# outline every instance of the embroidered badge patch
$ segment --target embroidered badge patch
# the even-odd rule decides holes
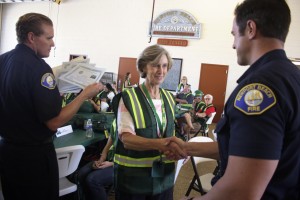
[[[245,86],[239,91],[235,99],[234,105],[237,109],[241,111],[247,115],[257,115],[261,114],[273,106],[276,102],[276,98],[272,90],[268,87],[262,84],[258,83],[254,83]]]
[[[41,79],[41,85],[49,89],[54,89],[56,86],[56,82],[53,74],[51,73],[47,73],[43,75]]]

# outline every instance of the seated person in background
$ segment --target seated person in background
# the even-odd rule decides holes
[[[102,112],[100,111],[107,112],[103,110],[101,108],[101,102],[104,101],[105,101],[106,97],[106,93],[104,91],[104,86],[102,82],[98,82],[100,83],[100,87],[101,87],[100,91],[96,96],[91,99],[86,100],[93,106],[93,107],[96,112]],[[102,100],[103,99],[105,100]]]
[[[109,107],[108,102],[107,104],[107,99],[103,94],[101,98],[100,96],[100,99],[96,97],[92,99],[89,99],[89,101],[93,106],[96,112],[107,112],[107,111]]]
[[[107,94],[105,90],[105,84],[102,82],[98,82],[101,84],[101,88],[100,92],[95,96],[99,99],[101,99],[103,97],[107,97]]]
[[[183,91],[183,90],[185,86],[186,85],[190,85],[186,82],[188,82],[187,79],[187,77],[186,76],[182,76],[181,82],[179,84],[176,90],[176,94],[177,94]]]
[[[195,113],[198,112],[203,112],[206,106],[205,102],[202,101],[202,98],[204,94],[203,93],[201,90],[196,90],[194,96],[193,107],[194,109],[192,111],[192,115],[193,117]]]
[[[114,91],[114,90],[111,85],[112,84],[106,83],[105,92],[106,90],[107,96],[107,102],[109,106],[108,110],[106,111],[111,112],[111,104],[112,100],[116,94]]]
[[[68,104],[74,100],[80,93],[81,91],[78,93],[67,93],[61,94],[62,98],[63,98],[62,101],[62,107],[66,106]]]
[[[206,124],[205,123],[209,117],[210,117],[213,112],[216,112],[216,110],[212,102],[213,100],[213,96],[210,94],[206,94],[204,97],[205,105],[206,105],[204,109],[202,111],[201,109],[196,112],[194,116],[194,123],[192,123],[192,124],[194,128],[190,131],[192,132],[196,132],[200,130],[201,126],[206,126]],[[189,133],[190,130],[187,129],[186,131]],[[205,127],[205,128],[206,129],[208,127]]]
[[[78,170],[78,179],[83,189],[85,200],[94,200],[98,199],[105,200],[107,199],[107,193],[106,188],[113,186],[114,173],[113,164],[114,148],[113,144],[115,131],[114,125],[116,121],[114,121],[110,131],[111,135],[110,135],[99,160],[90,162]]]
[[[194,99],[192,105],[193,103],[193,110],[190,110],[190,112],[187,112],[180,116],[177,120],[178,126],[180,127],[181,133],[182,134],[184,134],[185,130],[185,129],[182,128],[187,124],[186,130],[187,128],[192,129],[194,129],[194,127],[192,123],[194,122],[193,115],[194,117],[195,113],[204,111],[206,105],[202,100],[203,92],[200,90],[196,90],[194,94]]]
[[[111,102],[113,98],[116,94],[111,84],[110,83],[106,83],[105,87],[106,85],[105,89],[107,96],[108,103],[110,104],[110,102]]]
[[[213,100],[213,96],[210,94],[206,94],[204,97],[204,99],[206,106],[204,110],[204,112],[198,111],[195,115],[201,118],[209,117],[208,118],[211,116],[211,113],[216,112],[215,108],[212,102]]]
[[[112,81],[114,82],[111,84],[115,94],[119,93],[118,92],[117,88],[117,84],[116,81]]]
[[[177,94],[175,98],[176,102],[182,104],[192,104],[193,102],[193,95],[191,91],[191,86],[187,84],[186,86],[185,84],[183,91]]]
[[[130,78],[131,80],[131,73],[129,72],[127,72],[124,78],[122,90],[124,90],[132,87],[135,85],[131,85]]]
[[[107,112],[108,108],[109,108],[109,104],[107,103],[107,99],[108,98],[104,97],[100,99],[101,101],[100,109],[101,107],[100,111],[103,112]]]

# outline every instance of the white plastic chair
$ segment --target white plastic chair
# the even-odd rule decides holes
[[[77,169],[82,156],[84,151],[85,151],[85,147],[81,145],[75,145],[73,146],[69,146],[61,148],[57,148],[56,151],[59,170],[59,196],[63,196],[70,193],[77,191],[78,199],[80,199],[80,195],[77,186],[77,184],[71,182],[65,177],[71,174]]]

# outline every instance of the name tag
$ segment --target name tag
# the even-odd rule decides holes
[[[70,125],[66,126],[65,126],[57,129],[56,136],[57,137],[59,137],[73,132],[72,126]]]

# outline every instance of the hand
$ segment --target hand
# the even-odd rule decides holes
[[[167,138],[165,138],[165,142],[166,148],[163,152],[166,156],[168,159],[173,160],[177,160],[185,158],[187,158],[187,154],[184,148],[185,142],[178,138],[174,136],[173,137]]]
[[[101,85],[98,83],[95,83],[88,85],[81,93],[82,96],[83,94],[86,99],[90,99],[98,94],[101,89],[102,89],[102,85]]]
[[[95,161],[92,166],[94,170],[95,169],[103,169],[109,167],[113,165],[113,162],[106,161],[102,162],[99,160],[97,161]]]

